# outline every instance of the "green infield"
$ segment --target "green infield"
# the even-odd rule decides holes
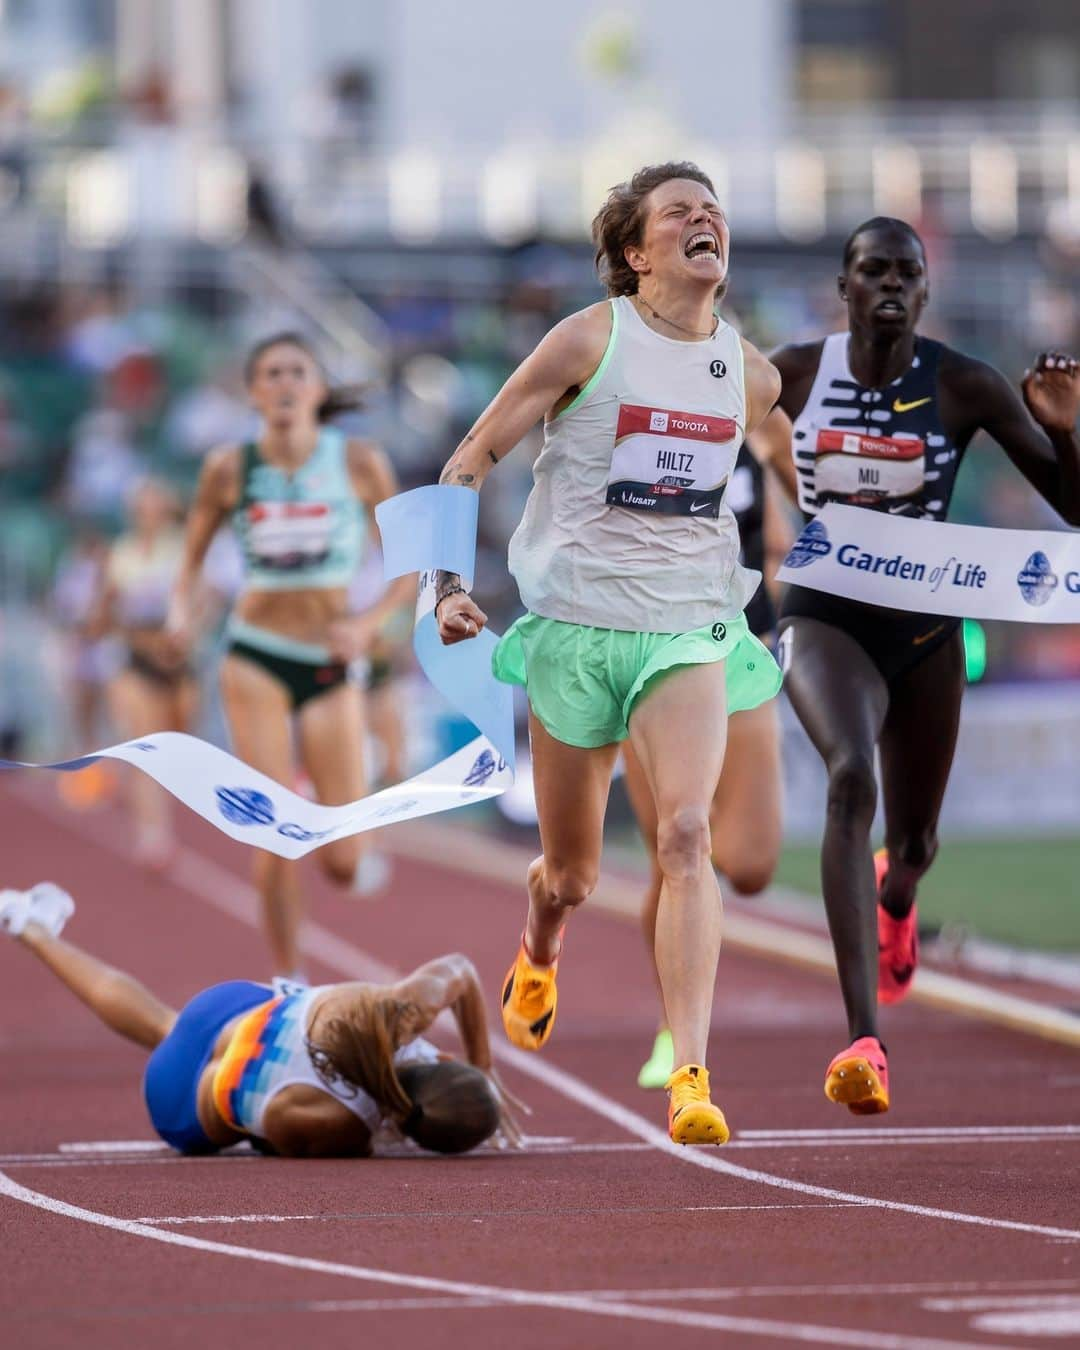
[[[919,887],[920,921],[931,923],[960,925],[976,934],[1012,945],[1045,950],[1080,951],[1080,836],[1069,838],[964,840],[944,839],[933,867]],[[819,856],[817,846],[801,845],[784,849],[776,877],[778,883],[815,896],[820,894]]]

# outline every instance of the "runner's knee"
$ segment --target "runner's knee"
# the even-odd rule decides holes
[[[584,902],[594,892],[598,879],[597,869],[578,864],[560,864],[556,862],[545,862],[543,873],[543,885],[549,903],[559,908],[573,908]]]
[[[867,828],[872,821],[877,801],[877,787],[872,759],[860,753],[850,752],[837,757],[829,766],[827,809],[830,816],[838,817],[846,821],[865,821]]]
[[[683,806],[662,815],[658,823],[657,846],[657,858],[662,874],[669,878],[695,877],[710,860],[711,852],[709,821],[707,808],[696,806]]]
[[[938,850],[938,841],[935,829],[929,828],[924,831],[910,834],[903,837],[895,844],[889,844],[890,860],[919,875],[926,871],[931,865]]]
[[[743,895],[756,895],[766,889],[771,882],[775,868],[775,859],[748,859],[726,867],[714,860],[736,891]]]
[[[351,886],[354,882],[361,852],[361,845],[355,836],[350,839],[340,840],[318,851],[317,858],[324,875],[334,884],[343,887]]]

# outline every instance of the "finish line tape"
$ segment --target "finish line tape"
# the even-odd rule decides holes
[[[413,645],[423,672],[449,703],[476,725],[481,734],[456,752],[416,776],[351,803],[332,807],[307,800],[221,749],[190,735],[173,732],[155,733],[70,760],[47,764],[0,760],[0,769],[33,768],[75,772],[103,758],[132,764],[229,837],[293,860],[333,840],[501,795],[514,781],[514,740],[512,690],[491,674],[491,654],[498,638],[485,630],[476,638],[451,647],[441,645],[434,617],[434,569],[453,571],[471,579],[474,564],[478,495],[460,487],[430,486],[397,496],[375,509],[382,534],[387,579],[415,571],[420,573]]]
[[[831,503],[804,527],[777,574],[779,580],[851,599],[910,612],[1033,623],[1080,623],[1080,533],[1012,530],[931,522]]]

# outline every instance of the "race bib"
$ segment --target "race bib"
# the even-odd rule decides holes
[[[607,505],[668,515],[696,515],[718,518],[739,432],[736,422],[730,418],[625,404],[620,406],[606,496]]]
[[[257,502],[250,506],[247,513],[249,548],[255,564],[264,569],[281,571],[320,565],[330,555],[333,524],[331,509],[327,503]]]
[[[921,438],[875,437],[833,429],[822,429],[818,433],[815,455],[815,485],[818,503],[838,502],[843,504],[887,510],[895,504],[907,503],[922,497],[925,481],[925,447]]]

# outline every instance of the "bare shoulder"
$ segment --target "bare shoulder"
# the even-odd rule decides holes
[[[213,449],[206,455],[200,475],[200,493],[226,508],[234,506],[240,498],[243,447],[237,444],[224,444]]]
[[[824,345],[824,338],[809,342],[786,344],[778,348],[771,354],[770,359],[780,372],[783,379],[798,378],[817,371]]]
[[[346,441],[346,456],[350,469],[362,471],[378,464],[386,458],[385,453],[376,441],[363,438],[350,437]]]
[[[779,395],[781,386],[781,375],[775,364],[756,347],[745,338],[741,338],[745,373],[748,386],[752,386],[762,400],[771,392],[770,407]]]
[[[609,302],[603,301],[571,314],[554,326],[542,341],[536,352],[577,373],[591,374],[602,358],[611,334],[612,320],[612,308]]]
[[[780,374],[782,385],[780,401],[785,413],[793,420],[800,414],[807,401],[819,368],[825,339],[821,338],[811,342],[790,344],[781,347],[772,353],[770,359]]]
[[[963,399],[984,395],[1007,383],[1005,376],[988,363],[944,345],[941,350],[938,368],[939,382],[954,396]]]

